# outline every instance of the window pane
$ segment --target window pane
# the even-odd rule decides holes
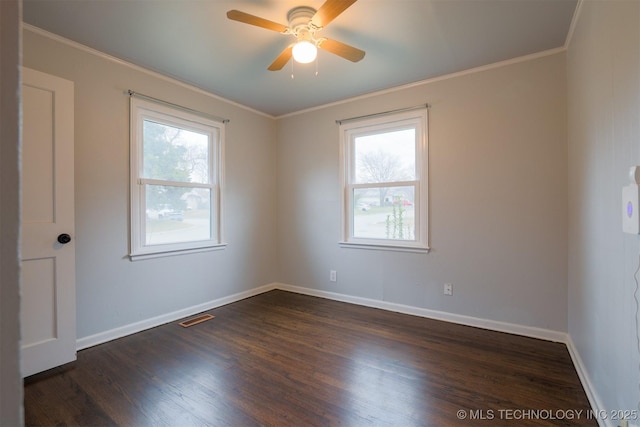
[[[353,193],[353,237],[361,238],[407,240],[416,241],[415,230],[415,187],[411,186],[403,187],[380,187],[361,189],[355,189]]]
[[[415,129],[407,129],[356,137],[354,141],[355,171],[355,183],[376,183],[415,180],[416,172],[415,152],[416,154]]]
[[[210,222],[211,214],[211,189],[150,185],[146,185],[146,228],[145,245],[154,245],[207,240],[212,239]]]
[[[144,120],[143,133],[143,178],[182,182],[209,183],[209,135],[147,120]]]

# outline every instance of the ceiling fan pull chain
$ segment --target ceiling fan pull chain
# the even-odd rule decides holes
[[[318,68],[319,58],[317,57],[316,56],[315,67],[316,65],[315,76],[318,76],[319,73]]]
[[[294,62],[296,61],[291,61],[291,79],[294,79]]]

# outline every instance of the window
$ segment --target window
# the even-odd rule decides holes
[[[221,234],[221,226],[224,141],[224,124],[184,111],[131,97],[131,259],[143,258],[180,253],[199,251],[224,247]]]
[[[365,120],[351,121],[340,124],[343,203],[343,239],[340,245],[378,249],[391,249],[421,251],[428,251],[428,170],[427,108],[391,114]]]

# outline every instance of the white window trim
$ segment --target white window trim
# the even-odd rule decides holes
[[[428,110],[424,109],[386,114],[382,116],[343,123],[339,125],[340,137],[340,176],[342,212],[342,235],[338,245],[347,248],[355,248],[375,250],[386,250],[423,253],[429,251],[428,240],[429,236],[428,231],[429,222],[428,213],[428,167],[429,163],[428,154]],[[410,241],[406,240],[359,238],[353,236],[353,190],[359,188],[387,186],[406,186],[415,186],[415,193],[418,200],[415,222],[416,232],[416,240]],[[389,183],[355,184],[354,136],[400,127],[408,125],[415,126],[417,139],[416,148],[416,181],[400,181]]]
[[[130,101],[130,251],[129,256],[132,261],[166,256],[187,254],[199,252],[224,249],[226,245],[223,239],[224,152],[225,130],[224,123],[205,118],[189,112],[137,98],[131,96]],[[210,183],[206,184],[177,182],[142,178],[143,166],[143,123],[145,119],[209,134],[214,128],[218,136],[215,141],[211,137],[209,149],[210,155],[209,163]],[[206,240],[157,245],[145,245],[145,226],[146,222],[145,195],[145,187],[149,184],[209,188],[211,192],[210,206],[211,210],[210,224],[211,228],[211,238]]]

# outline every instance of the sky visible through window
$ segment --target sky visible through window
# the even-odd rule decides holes
[[[401,180],[415,180],[415,156],[416,152],[415,139],[415,128],[355,137],[356,183],[377,182],[385,182]]]

